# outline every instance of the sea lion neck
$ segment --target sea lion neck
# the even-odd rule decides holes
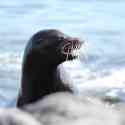
[[[35,57],[34,59],[32,54],[32,58],[28,57],[30,58],[27,57],[27,60],[23,63],[22,74],[22,85],[23,83],[23,82],[27,81],[32,85],[37,84],[41,84],[41,86],[44,82],[44,84],[46,83],[47,85],[48,79],[49,78],[53,77],[53,75],[56,71],[57,67],[57,65],[50,65],[49,62],[43,61],[37,59],[35,55]]]
[[[54,63],[51,63],[47,58],[47,56],[43,55],[40,54],[42,53],[34,52],[30,52],[30,54],[26,55],[24,59],[22,70],[22,77],[26,76],[25,75],[29,77],[27,78],[32,78],[33,80],[35,76],[35,78],[38,77],[43,77],[46,75],[50,75],[54,73],[57,68],[58,65]],[[44,73],[44,76],[43,75]]]
[[[66,88],[65,87],[62,83],[60,79],[58,77],[60,76],[57,76],[57,65],[52,64],[51,65],[49,61],[46,61],[46,59],[41,58],[41,55],[37,53],[30,53],[29,55],[25,56],[22,69],[22,78],[21,82],[22,88],[21,86],[23,92],[21,97],[26,97],[20,100],[23,100],[23,102],[20,101],[18,105],[20,106],[21,105],[24,103],[27,104],[34,102],[35,102],[39,99],[44,97],[46,95],[59,91],[63,91],[62,87]],[[56,81],[58,82],[53,82]],[[50,83],[51,81],[51,85]]]

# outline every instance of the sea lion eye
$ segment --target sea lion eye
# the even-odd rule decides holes
[[[64,37],[60,37],[59,36],[58,41],[63,41],[64,39]]]

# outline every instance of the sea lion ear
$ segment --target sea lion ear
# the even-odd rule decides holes
[[[43,40],[43,38],[41,38],[36,41],[37,44],[41,44],[41,43]]]

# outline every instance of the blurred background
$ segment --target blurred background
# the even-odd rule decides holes
[[[51,28],[55,28],[60,30],[72,36],[76,36],[87,41],[88,46],[85,60],[84,56],[78,61],[71,64],[67,63],[66,66],[69,73],[75,85],[76,92],[83,94],[85,92],[88,94],[93,94],[101,96],[107,96],[118,97],[122,101],[124,101],[125,95],[125,56],[125,1],[123,0],[44,0],[46,1],[38,0],[5,0],[0,2],[0,105],[1,107],[5,106],[14,105],[18,92],[20,84],[21,68],[22,57],[25,46],[29,38],[36,32],[43,29]]]

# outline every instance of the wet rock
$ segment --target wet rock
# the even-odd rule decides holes
[[[42,125],[42,122],[41,124],[34,118],[32,117],[34,116],[29,115],[29,114],[24,112],[17,109],[11,109],[13,108],[9,109],[5,108],[7,109],[5,109],[1,108],[0,111],[0,125]]]
[[[125,122],[121,116],[120,112],[109,106],[108,106],[101,102],[95,99],[87,97],[77,97],[69,93],[55,93],[57,94],[52,94],[48,96],[46,96],[43,100],[39,101],[38,102],[25,107],[24,109],[34,116],[36,118],[42,123],[45,125],[87,125],[124,125]]]

